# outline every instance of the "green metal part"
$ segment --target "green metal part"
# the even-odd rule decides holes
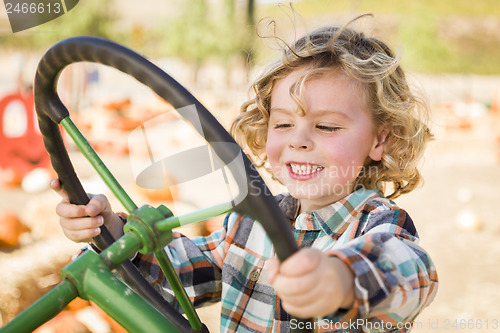
[[[172,324],[156,309],[111,273],[110,269],[98,254],[92,251],[87,251],[72,263],[63,269],[62,274],[66,279],[71,281],[78,288],[78,293],[81,298],[91,300],[113,318],[129,332],[145,332],[149,333],[156,332],[179,332],[179,330]]]
[[[203,221],[210,217],[218,216],[228,212],[234,208],[232,202],[228,202],[206,208],[198,210],[197,211],[180,216],[172,216],[168,217],[164,220],[157,223],[156,229],[161,232],[171,230],[178,227],[196,222]]]
[[[177,274],[164,249],[172,239],[172,229],[181,225],[202,221],[209,217],[219,215],[233,209],[231,202],[222,204],[175,218],[170,210],[162,205],[157,208],[147,205],[138,208],[107,168],[68,116],[61,123],[68,133],[114,194],[119,199],[130,214],[124,229],[125,235],[112,244],[99,255],[91,251],[86,252],[62,270],[63,281],[13,320],[0,329],[1,333],[13,333],[33,331],[58,313],[72,300],[78,296],[93,301],[126,329],[131,332],[178,332],[179,329],[172,324],[157,310],[112,274],[111,270],[138,252],[145,253],[154,253],[193,330],[201,330],[203,326]]]
[[[117,240],[107,248],[100,253],[101,257],[111,270],[113,269],[126,260],[130,258],[143,247],[140,239],[135,232],[129,232]]]
[[[137,209],[137,205],[131,199],[108,169],[92,147],[73,122],[70,117],[65,117],[60,123],[73,140],[81,152],[96,170],[108,187],[129,213],[134,211]]]
[[[209,217],[219,215],[228,211],[234,207],[231,202],[212,207],[179,217],[174,217],[171,211],[163,205],[157,208],[147,205],[138,208],[121,186],[94,150],[69,117],[61,120],[61,124],[73,140],[81,152],[91,164],[106,184],[130,214],[124,229],[125,235],[111,245],[99,255],[91,251],[86,252],[62,271],[62,275],[65,280],[63,286],[74,285],[72,297],[65,305],[78,294],[82,298],[91,300],[99,306],[128,330],[134,332],[173,332],[177,330],[165,317],[112,274],[110,270],[129,258],[138,251],[145,254],[154,253],[192,328],[198,330],[202,329],[202,324],[173,266],[163,248],[172,240],[172,229],[181,225],[202,221]],[[134,312],[134,316],[129,315]]]
[[[148,205],[144,205],[128,216],[127,223],[124,228],[124,232],[133,234],[142,242],[142,248],[138,251],[145,254],[153,252],[158,261],[163,272],[176,296],[178,301],[185,313],[192,328],[198,330],[202,328],[202,324],[177,274],[164,249],[165,246],[172,241],[173,236],[170,229],[161,233],[157,231],[156,224],[173,214],[164,204],[157,208],[152,207]],[[110,256],[106,253],[103,254],[112,258],[112,251]],[[129,255],[129,252],[124,255]]]
[[[166,278],[175,294],[176,298],[181,306],[191,326],[195,330],[200,330],[202,327],[202,323],[197,313],[184,288],[183,287],[179,277],[176,273],[173,266],[166,253],[162,248],[154,252],[155,256],[159,263],[161,268],[164,273]]]
[[[124,227],[124,232],[134,232],[139,238],[143,246],[139,251],[144,254],[147,254],[156,251],[157,249],[161,249],[173,239],[171,229],[162,233],[158,232],[156,227],[156,223],[172,215],[172,213],[166,206],[161,205],[158,209],[148,205],[144,205],[132,213],[128,216],[126,225]]]
[[[1,328],[0,329],[1,333],[10,333],[31,332],[55,316],[69,303],[78,296],[77,294],[77,290],[71,282],[64,280],[50,291],[11,321]]]

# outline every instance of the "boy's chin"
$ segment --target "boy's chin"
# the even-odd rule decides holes
[[[289,194],[296,199],[301,200],[322,203],[333,203],[345,197],[350,194],[349,188],[347,187],[338,188],[337,191],[320,191],[316,188],[289,186],[288,189]]]
[[[325,196],[329,196],[329,194],[315,192],[313,191],[307,191],[300,189],[288,188],[290,195],[296,199],[301,200],[322,200],[320,199],[327,197]]]

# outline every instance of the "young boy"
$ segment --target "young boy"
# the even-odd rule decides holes
[[[432,135],[424,123],[425,105],[412,94],[397,59],[385,44],[343,26],[318,29],[284,49],[282,58],[252,85],[256,97],[243,104],[241,113],[232,125],[231,131],[242,147],[250,149],[256,163],[268,167],[275,178],[287,187],[289,193],[277,197],[278,204],[289,221],[301,250],[281,264],[277,261],[271,244],[260,225],[250,218],[231,213],[226,217],[223,229],[206,237],[188,238],[175,232],[173,242],[165,248],[195,306],[221,300],[221,332],[285,332],[297,325],[289,316],[317,318],[316,328],[322,331],[363,332],[408,331],[416,317],[434,298],[437,288],[437,275],[429,255],[417,245],[418,236],[412,219],[390,199],[411,191],[419,184],[421,177],[416,165]],[[84,241],[96,236],[103,222],[115,236],[121,235],[123,225],[104,196],[94,196],[87,206],[72,205],[56,179],[51,186],[64,198],[56,209],[66,236],[75,241]],[[163,295],[175,305],[175,300],[153,256],[138,254],[134,262]]]

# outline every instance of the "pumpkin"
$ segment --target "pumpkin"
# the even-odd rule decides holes
[[[147,169],[143,173],[147,173],[152,170],[151,177],[146,177],[141,174],[134,183],[135,187],[139,193],[145,197],[148,201],[157,202],[173,202],[178,196],[178,186],[176,186],[176,182],[173,176],[169,174],[165,174],[165,171],[163,169],[161,175],[157,173],[159,170],[152,167]],[[161,182],[161,186],[157,186],[159,185],[155,182],[159,182],[159,178]],[[162,181],[160,177],[164,177]]]
[[[139,193],[145,197],[150,201],[153,202],[173,202],[177,194],[177,187],[167,187],[163,189],[147,189],[136,185],[136,188]]]
[[[11,212],[0,212],[0,247],[15,247],[19,245],[19,241],[20,235],[30,230],[22,223],[20,219],[15,213]]]
[[[67,310],[70,311],[76,312],[77,311],[87,307],[90,306],[90,302],[79,297],[77,297],[69,303],[66,307]]]
[[[110,125],[110,127],[117,129],[123,132],[131,131],[135,129],[141,125],[142,124],[141,120],[133,119],[135,118],[124,116],[120,116],[122,117],[116,117]]]
[[[129,108],[131,105],[132,104],[130,99],[128,98],[124,98],[126,99],[116,101],[108,102],[110,103],[106,103],[102,106],[107,110],[113,112],[120,112],[124,110]]]
[[[33,333],[51,333],[55,332],[62,333],[88,333],[89,331],[85,325],[78,321],[74,313],[70,311],[63,311],[43,325],[36,329]]]

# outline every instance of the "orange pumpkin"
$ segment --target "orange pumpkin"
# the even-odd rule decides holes
[[[34,331],[34,333],[63,333],[86,332],[90,332],[84,322],[81,322],[78,316],[78,312],[88,307],[92,309],[98,317],[103,319],[111,328],[112,332],[119,333],[127,333],[127,331],[112,318],[96,305],[94,303],[78,298],[69,303],[67,307],[55,317]]]
[[[153,177],[145,179],[144,185],[141,180],[141,186],[134,182],[135,187],[139,193],[145,197],[148,201],[157,202],[173,202],[178,196],[178,186],[175,186],[176,182],[173,176],[169,174],[163,174],[162,188],[158,188],[157,184],[154,183],[160,175],[153,173]]]
[[[137,189],[140,194],[146,197],[148,201],[155,202],[173,202],[177,194],[177,190],[176,187],[167,187],[164,189],[147,189],[137,186],[136,187]]]
[[[89,331],[86,326],[77,320],[74,312],[68,311],[63,311],[43,325],[36,329],[33,333],[54,333],[52,332],[63,333],[87,332]]]
[[[79,297],[77,297],[66,306],[66,308],[67,310],[75,312],[84,308],[90,306],[90,302]]]
[[[131,117],[124,116],[120,117],[116,117],[110,125],[110,127],[117,129],[123,132],[131,131],[140,126],[142,123],[141,121],[133,118]]]
[[[0,247],[15,247],[19,245],[19,241],[20,235],[30,230],[24,225],[16,214],[12,212],[0,212]]]
[[[130,107],[131,105],[132,104],[130,99],[128,98],[124,98],[126,99],[114,101],[104,104],[103,107],[107,110],[111,111],[112,112],[121,111]]]

